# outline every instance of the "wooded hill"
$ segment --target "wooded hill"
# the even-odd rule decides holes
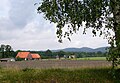
[[[96,48],[96,49],[85,47],[81,47],[83,48],[66,48],[64,49],[52,50],[54,52],[62,51],[69,52],[103,52],[103,53],[107,52],[108,48],[109,47],[104,47]]]

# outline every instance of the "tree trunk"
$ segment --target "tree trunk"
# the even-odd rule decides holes
[[[117,58],[119,58],[120,54],[120,4],[119,0],[111,0],[111,2],[112,6],[111,4],[113,15],[114,21],[113,19],[114,24],[113,25],[114,27],[113,28],[115,35],[115,41],[114,42],[115,44],[113,50],[114,48],[113,53],[114,51],[113,55],[114,54],[112,58],[112,63],[113,69],[115,67],[117,62],[118,62]]]
[[[4,55],[4,50],[2,53],[2,58],[6,57]]]
[[[116,1],[116,4],[115,4],[113,13],[114,17],[114,27],[115,37],[115,41],[117,42],[115,42],[118,52],[120,49],[120,6],[118,1]]]

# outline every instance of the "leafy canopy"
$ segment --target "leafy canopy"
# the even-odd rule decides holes
[[[86,29],[90,28],[91,29],[94,36],[96,36],[96,34],[103,35],[108,39],[108,42],[111,46],[109,50],[109,53],[108,60],[112,61],[113,70],[115,66],[120,63],[120,0],[42,0],[42,4],[41,2],[40,5],[37,9],[40,14],[42,12],[47,20],[51,20],[49,21],[57,24],[57,32],[56,32],[58,39],[59,37],[59,42],[62,42],[62,38],[65,37],[67,37],[70,41],[70,36],[74,33],[76,33],[83,24],[84,22],[85,26],[84,29],[83,34],[86,34]],[[63,29],[66,25],[68,26],[66,31],[64,31]],[[113,31],[114,33],[114,35],[111,35],[111,33],[109,30],[109,29]],[[63,34],[63,31],[65,32]]]
[[[96,33],[99,32],[99,35],[105,34],[106,38],[109,34],[110,36],[110,32],[108,32],[108,30],[112,28],[113,26],[112,10],[110,0],[43,0],[43,1],[37,9],[39,13],[44,13],[46,19],[57,24],[57,32],[56,32],[58,39],[59,37],[59,42],[62,42],[62,38],[63,36],[68,38],[69,39],[70,39],[70,35],[77,32],[82,25],[83,27],[83,21],[85,25],[84,29],[83,34],[86,34],[86,29],[88,28],[92,28],[92,32],[95,37],[96,35]],[[65,27],[66,24],[67,26],[67,32],[66,30],[64,34],[63,32],[63,28]],[[105,27],[103,30],[103,26]],[[106,30],[107,28],[107,31]]]

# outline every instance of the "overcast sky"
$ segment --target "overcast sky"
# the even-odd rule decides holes
[[[72,47],[78,48],[85,47],[97,48],[100,47],[108,46],[107,41],[101,37],[92,37],[92,35],[88,29],[88,31],[87,35],[82,35],[81,32],[79,32],[71,37],[71,42],[66,39],[63,39],[63,43],[59,43],[55,33],[56,33],[55,24],[50,24],[50,22],[44,19],[42,14],[37,14],[37,10],[36,12],[37,6],[34,6],[34,2],[35,3],[41,0],[0,0],[0,44],[8,44],[12,46],[14,50],[41,50],[54,49],[58,49]]]

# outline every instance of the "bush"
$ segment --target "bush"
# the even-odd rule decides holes
[[[17,59],[16,57],[16,61],[21,61],[25,59],[23,59],[18,57]]]

